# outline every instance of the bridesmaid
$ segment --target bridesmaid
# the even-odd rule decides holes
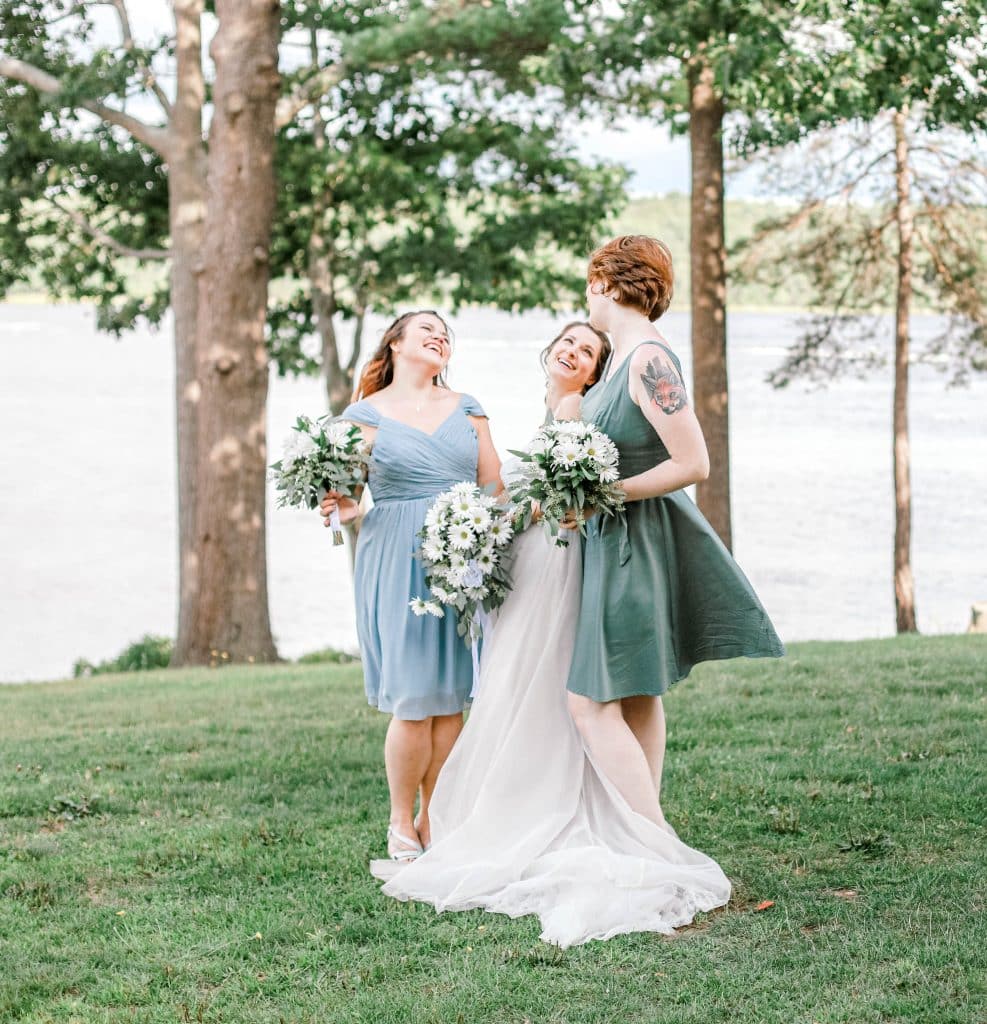
[[[709,459],[701,428],[689,403],[679,360],[652,324],[668,309],[673,287],[672,255],[663,243],[647,236],[624,236],[607,243],[589,257],[587,296],[591,325],[610,334],[614,349],[606,373],[581,402],[581,415],[603,429],[618,446],[626,510],[621,516],[591,519],[585,544],[582,601],[568,686],[570,712],[597,764],[637,812],[663,824],[659,795],[665,746],[665,723],[661,695],[701,661],[738,657],[780,657],[785,650],[749,582],[683,488],[708,477]]]
[[[472,655],[457,633],[455,615],[415,617],[408,607],[413,596],[428,597],[422,563],[414,557],[426,513],[434,497],[463,479],[499,487],[500,464],[483,410],[473,397],[449,390],[442,376],[451,353],[448,327],[435,311],[423,311],[404,314],[388,327],[360,379],[354,402],[343,411],[343,418],[360,424],[372,450],[368,481],[374,505],[364,519],[357,544],[354,575],[358,631],[368,702],[392,717],[385,736],[384,757],[391,807],[387,837],[389,857],[400,862],[416,858],[430,842],[429,805],[437,776],[463,726],[463,710],[473,682]],[[320,507],[325,520],[337,505],[343,523],[357,518],[357,502],[330,492]],[[420,799],[417,821],[413,815],[416,792]]]

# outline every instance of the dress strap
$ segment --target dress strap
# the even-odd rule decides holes
[[[382,415],[369,401],[364,399],[346,406],[341,415],[342,419],[358,422],[371,427],[379,427]]]
[[[487,418],[487,415],[478,401],[472,396],[468,394],[463,394],[460,403],[464,413],[469,416],[475,416]]]

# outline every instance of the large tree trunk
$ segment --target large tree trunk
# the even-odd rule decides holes
[[[200,396],[197,445],[196,553],[198,558],[198,584],[186,647],[175,652],[178,662],[204,664],[217,661],[271,661],[277,657],[270,628],[266,572],[265,518],[267,357],[265,335],[270,236],[274,205],[274,116],[279,87],[278,60],[279,4],[273,0],[216,0],[219,27],[210,49],[216,68],[213,121],[210,130],[206,220],[199,288],[198,345]]]
[[[908,425],[909,319],[912,290],[913,238],[913,214],[910,198],[909,148],[906,133],[907,110],[899,110],[894,113],[896,176],[896,218],[899,241],[897,295],[895,329],[895,372],[893,406],[893,460],[895,507],[894,580],[897,633],[917,632],[914,585],[911,563],[911,498],[909,429]]]
[[[689,77],[690,105],[691,197],[690,220],[691,285],[691,336],[694,374],[693,389],[695,410],[705,435],[710,457],[710,478],[697,486],[697,505],[729,549],[732,545],[730,493],[728,394],[726,350],[726,288],[722,125],[725,106],[716,91],[713,69],[702,62],[691,67]]]
[[[178,487],[179,593],[177,648],[183,652],[188,646],[199,576],[195,544],[196,442],[199,391],[196,346],[198,295],[198,276],[204,224],[206,159],[202,139],[202,108],[206,97],[201,61],[201,18],[204,0],[175,0],[177,81],[176,94],[169,125],[168,167],[169,215],[172,252],[171,271],[171,302],[174,318],[176,369],[176,412]]]

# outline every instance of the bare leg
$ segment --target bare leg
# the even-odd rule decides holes
[[[455,743],[463,728],[463,718],[462,713],[433,717],[431,734],[432,754],[430,763],[420,786],[420,806],[417,822],[417,830],[423,844],[428,845],[431,841],[429,814],[429,806],[439,774]]]
[[[432,718],[416,721],[402,720],[392,717],[386,735],[384,749],[385,766],[390,795],[390,826],[411,840],[416,836],[413,820],[415,795],[422,780],[427,772],[432,755]],[[411,848],[399,842],[391,842],[394,848]]]
[[[578,730],[589,748],[595,762],[621,794],[633,810],[656,823],[663,824],[664,820],[648,761],[642,748],[623,716],[620,702],[598,703],[579,695],[568,693],[569,709]]]
[[[661,697],[636,696],[622,699],[621,704],[624,719],[641,746],[650,767],[656,793],[660,800],[663,763],[666,741],[666,724]]]

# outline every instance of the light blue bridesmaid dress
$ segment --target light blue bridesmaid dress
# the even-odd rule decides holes
[[[441,619],[428,615],[418,617],[408,608],[411,598],[429,598],[422,561],[414,556],[420,546],[419,532],[434,498],[457,482],[477,480],[478,436],[467,416],[486,416],[476,399],[464,394],[457,407],[431,435],[382,414],[366,399],[350,405],[341,413],[344,419],[377,428],[370,464],[368,481],[374,506],[362,522],[355,557],[356,618],[368,703],[400,719],[413,720],[462,712],[473,683],[472,653],[456,632],[456,616],[450,611]]]

